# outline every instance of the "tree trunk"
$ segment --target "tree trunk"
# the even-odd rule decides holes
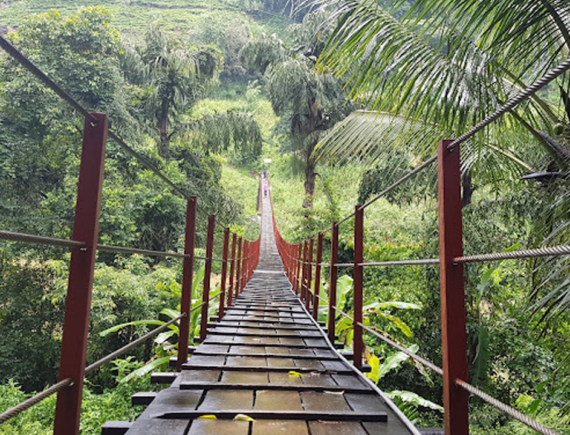
[[[169,122],[168,117],[168,113],[169,105],[166,99],[162,101],[161,110],[159,121],[160,141],[158,151],[159,155],[164,158],[168,157],[169,151],[169,145],[168,126]]]
[[[303,208],[312,208],[315,188],[315,182],[316,178],[315,171],[316,163],[314,159],[308,156],[305,171],[305,181],[304,185],[305,189],[305,195],[303,203]],[[315,147],[312,145],[311,149]]]

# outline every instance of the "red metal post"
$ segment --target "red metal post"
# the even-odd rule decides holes
[[[196,221],[197,199],[194,195],[187,203],[184,252],[188,256],[183,259],[182,291],[181,298],[181,314],[186,314],[180,321],[180,325],[177,366],[177,371],[181,371],[182,365],[186,363],[188,359],[190,312],[191,307],[193,276],[195,236],[196,230]]]
[[[321,281],[321,266],[322,258],[323,238],[323,234],[318,232],[317,243],[316,263],[315,270],[315,281],[313,303],[313,317],[316,321],[318,318],[318,311],[320,303],[319,297]]]
[[[308,247],[308,243],[306,239],[303,243],[303,254],[301,266],[301,299],[303,302],[306,296],[306,289],[307,269]]]
[[[354,239],[354,316],[353,361],[355,367],[362,368],[362,355],[364,350],[363,335],[363,328],[358,324],[363,322],[363,266],[359,265],[363,262],[363,232],[364,210],[358,204],[355,208]]]
[[[296,272],[295,273],[295,293],[298,294],[301,292],[301,268],[302,248],[302,244],[298,242],[297,247],[296,259],[295,268]]]
[[[215,215],[210,215],[208,218],[208,225],[207,234],[206,251],[205,270],[203,282],[203,296],[202,301],[205,305],[202,305],[201,314],[200,341],[201,343],[205,340],[207,332],[208,315],[209,307],[209,299],[211,276],[212,262],[214,238],[215,222]]]
[[[231,259],[229,278],[228,301],[227,305],[228,307],[232,306],[233,293],[234,285],[234,277],[236,258],[236,250],[237,236],[234,232],[232,235]]]
[[[218,317],[221,321],[224,315],[224,308],[226,292],[227,269],[229,241],[230,229],[225,227],[224,234],[223,248],[222,261],[221,280],[220,289],[219,308]]]
[[[463,256],[460,151],[458,146],[451,151],[446,148],[452,141],[445,140],[438,145],[438,173],[439,219],[440,271],[442,335],[442,345],[444,412],[444,426],[446,434],[465,435],[469,433],[468,416],[468,393],[454,383],[456,379],[467,380],[467,360],[465,319],[466,315],[463,264],[454,264],[453,258]]]
[[[242,253],[242,263],[241,267],[240,284],[240,293],[242,293],[245,287],[245,283],[246,279],[245,279],[247,272],[247,263],[249,252],[249,242],[248,240],[244,240],[243,244]]]
[[[336,222],[333,222],[331,229],[331,249],[330,258],[329,293],[328,320],[328,336],[331,343],[334,343],[336,336],[335,331],[336,327],[335,323],[336,313],[334,309],[336,305],[337,287],[337,282],[338,270],[336,266],[338,262],[338,250],[339,228]]]
[[[240,293],[240,283],[242,256],[242,246],[243,242],[242,237],[239,237],[238,242],[238,252],[236,260],[237,263],[235,281],[235,299],[236,297],[236,300]]]
[[[59,381],[72,378],[73,385],[60,391],[57,397],[54,430],[54,435],[75,435],[79,433],[79,429],[89,327],[94,270],[96,260],[100,211],[107,135],[108,131],[108,120],[104,114],[93,113],[98,122],[85,120],[73,235],[73,240],[85,243],[87,248],[73,248],[70,262],[59,374]]]
[[[310,312],[310,305],[312,301],[311,285],[312,281],[312,267],[314,248],[314,239],[312,236],[309,240],[309,246],[307,268],[307,281],[305,297],[306,295],[305,304],[306,309]]]

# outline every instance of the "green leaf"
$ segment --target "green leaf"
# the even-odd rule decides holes
[[[363,310],[382,309],[390,308],[405,309],[412,309],[417,310],[421,309],[421,306],[417,304],[397,301],[390,301],[386,302],[377,302],[371,303],[363,307]]]
[[[387,395],[392,399],[397,398],[405,402],[418,406],[420,406],[439,411],[443,413],[443,407],[435,403],[423,398],[415,393],[408,391],[393,390],[395,391],[388,392]]]
[[[170,360],[170,355],[168,356],[162,357],[151,361],[139,369],[132,372],[124,378],[120,380],[120,383],[126,383],[136,378],[138,378],[160,367],[167,366]]]
[[[171,318],[172,319],[174,319],[180,316],[180,312],[172,309],[166,308],[159,313],[162,314],[163,314]]]
[[[411,358],[406,354],[402,352],[397,352],[388,356],[383,363],[379,366],[378,375],[378,380],[382,379],[385,376],[391,371],[397,369],[401,366],[401,363]],[[417,345],[413,345],[408,348],[411,352],[416,353],[419,347]]]
[[[164,343],[167,339],[173,336],[177,335],[176,331],[165,331],[167,332],[160,333],[154,340],[155,343],[160,345],[160,344]]]
[[[392,315],[384,311],[378,309],[374,310],[379,316],[388,320],[404,333],[408,337],[412,337],[413,334],[409,326],[398,317]]]
[[[158,320],[142,320],[138,321],[134,321],[121,324],[114,326],[103,331],[98,334],[103,337],[111,333],[116,332],[121,329],[128,326],[151,325],[155,325],[162,326],[165,322]]]

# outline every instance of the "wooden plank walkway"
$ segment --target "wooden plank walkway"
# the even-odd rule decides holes
[[[285,274],[274,241],[269,202],[264,198],[261,254],[258,268],[242,293],[220,322],[209,328],[206,340],[199,345],[181,372],[170,386],[155,395],[145,396],[138,402],[151,402],[138,420],[124,428],[121,432],[103,432],[133,435],[187,435],[210,434],[239,435],[312,435],[419,434],[387,397],[341,356],[337,353],[318,324],[311,318],[295,294]],[[234,420],[238,413],[254,418],[254,422]],[[215,415],[217,419],[198,419],[205,415]]]

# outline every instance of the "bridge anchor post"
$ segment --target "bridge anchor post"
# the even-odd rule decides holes
[[[196,227],[197,196],[192,196],[187,204],[184,250],[186,256],[183,260],[183,270],[181,298],[181,313],[186,315],[180,319],[180,326],[177,365],[177,371],[182,371],[182,365],[186,363],[188,359],[189,333],[191,301],[192,292],[194,261],[194,254]]]
[[[469,434],[468,413],[468,392],[455,384],[456,379],[467,380],[466,319],[463,263],[454,264],[453,258],[463,256],[460,157],[459,145],[449,151],[448,146],[452,141],[444,140],[438,144],[438,182],[439,216],[440,280],[443,379],[444,425],[446,435],[465,435]]]
[[[74,248],[71,255],[65,311],[59,373],[59,381],[71,378],[73,385],[60,391],[57,396],[54,429],[54,435],[77,435],[79,431],[83,388],[85,372],[88,335],[95,264],[96,259],[106,145],[108,130],[108,120],[104,114],[94,113],[96,124],[86,117],[84,124],[83,141],[77,193],[76,209],[72,240],[85,243],[86,248]]]

